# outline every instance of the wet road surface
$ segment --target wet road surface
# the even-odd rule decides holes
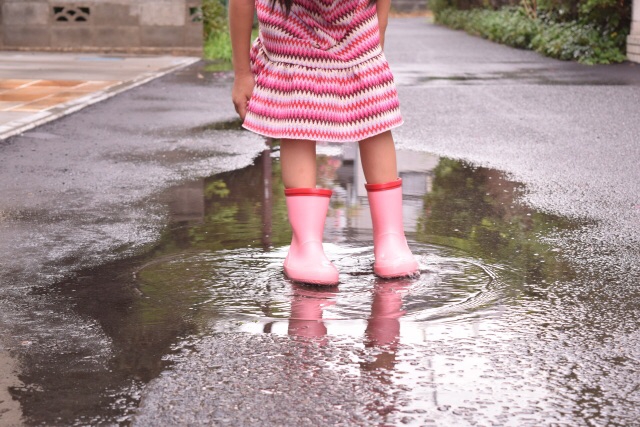
[[[413,20],[392,21],[388,57],[396,67],[407,124],[398,130],[400,174],[404,180],[405,224],[410,244],[421,265],[420,278],[384,281],[373,277],[370,219],[355,147],[322,145],[318,162],[320,184],[334,190],[325,236],[327,253],[341,271],[341,286],[324,290],[290,283],[280,271],[289,241],[277,147],[240,130],[228,102],[229,75],[193,67],[1,144],[0,261],[1,357],[11,356],[10,392],[25,424],[250,425],[631,425],[637,420],[639,340],[638,327],[638,149],[638,77],[623,66],[603,69],[560,63]],[[401,47],[406,37],[426,41],[418,56]],[[457,75],[463,67],[469,79],[415,79],[416,69],[426,76]],[[503,76],[484,83],[486,73],[501,73],[502,68],[537,79]],[[445,49],[447,43],[456,44],[467,60],[462,63]]]

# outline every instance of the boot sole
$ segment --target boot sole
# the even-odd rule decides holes
[[[419,274],[419,266],[415,263],[409,263],[404,265],[399,266],[385,267],[378,267],[374,265],[374,274],[382,278],[388,279],[405,277],[417,275]]]
[[[339,280],[332,280],[312,279],[304,278],[299,276],[295,277],[297,275],[289,273],[285,268],[285,276],[290,280],[297,283],[316,285],[329,286],[335,286],[339,284]]]

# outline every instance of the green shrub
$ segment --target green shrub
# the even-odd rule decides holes
[[[579,6],[579,20],[580,22],[601,30],[606,38],[614,40],[622,46],[625,42],[626,36],[628,35],[631,23],[631,0],[582,0]]]
[[[624,52],[624,40],[621,44],[619,38],[606,33],[592,25],[586,25],[575,22],[561,23],[547,24],[544,29],[531,40],[531,48],[545,55],[566,60],[576,60],[588,64],[606,64],[624,61],[626,58]]]
[[[436,17],[436,21],[460,29],[503,43],[518,47],[531,48],[550,56],[565,59],[576,59],[586,63],[605,63],[621,61],[624,57],[625,39],[629,32],[631,21],[631,0],[429,0],[429,5]]]
[[[204,59],[227,61],[230,62],[232,59],[232,52],[229,31],[221,31],[223,32],[211,33],[208,39],[205,40],[204,47]]]
[[[431,11],[436,15],[440,14],[441,12],[451,8],[454,8],[452,4],[449,0],[428,0],[428,6]]]
[[[232,52],[227,13],[227,0],[203,0],[202,6],[204,41],[204,59],[226,62],[231,62],[232,58]],[[254,13],[254,27],[252,31],[251,39],[254,40],[258,35],[257,19]]]
[[[435,15],[436,21],[452,28],[464,30],[471,34],[478,35],[487,39],[520,48],[531,49],[551,57],[566,60],[576,60],[588,64],[605,64],[624,61],[624,44],[626,33],[609,32],[593,24],[586,24],[578,21],[566,22],[555,22],[547,17],[531,17],[523,7],[505,7],[496,11],[487,9],[458,10],[451,8],[445,8]]]
[[[448,8],[463,10],[475,9],[479,8],[495,10],[510,6],[523,5],[532,12],[531,18],[541,17],[556,22],[567,22],[578,21],[584,24],[591,24],[612,32],[619,32],[629,28],[630,24],[632,0],[429,0],[429,7],[436,15],[441,11]]]
[[[205,41],[218,34],[224,32],[228,32],[228,26],[227,11],[225,5],[219,0],[202,0],[203,35]]]
[[[521,9],[508,7],[497,11],[482,9],[474,9],[461,11],[449,8],[436,15],[436,21],[453,28],[465,30],[471,34],[481,36],[490,40],[521,48],[529,48],[532,39],[539,31],[539,23],[527,17]]]
[[[202,0],[203,29],[204,47],[204,58],[212,60],[231,61],[232,54],[228,26],[227,11],[225,5],[219,0]]]

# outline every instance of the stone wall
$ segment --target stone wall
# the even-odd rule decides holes
[[[640,0],[633,0],[632,21],[630,34],[627,39],[627,56],[630,61],[636,62],[640,63]]]
[[[0,0],[0,47],[5,50],[44,50],[149,53],[201,54],[203,42],[202,37],[201,1],[197,0],[87,0],[81,1],[59,0]]]

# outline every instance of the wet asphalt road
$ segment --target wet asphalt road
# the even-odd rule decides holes
[[[237,129],[229,99],[230,74],[205,72],[198,64],[0,144],[0,299],[1,351],[20,366],[10,394],[19,402],[24,424],[131,423],[142,425],[206,424],[235,425],[377,425],[381,424],[498,425],[630,425],[638,418],[639,299],[640,145],[640,66],[589,67],[555,61],[427,24],[421,19],[392,20],[385,49],[397,79],[405,123],[395,134],[400,148],[468,161],[466,182],[500,176],[485,166],[506,172],[499,185],[531,215],[554,215],[522,239],[536,240],[549,251],[540,262],[552,263],[554,272],[538,277],[522,273],[508,257],[466,248],[418,231],[411,241],[424,269],[419,284],[392,284],[390,291],[370,277],[358,251],[367,235],[355,226],[330,252],[346,272],[341,295],[301,295],[278,276],[277,267],[286,237],[273,237],[274,252],[246,252],[238,243],[217,259],[214,251],[179,250],[185,237],[165,241],[169,212],[165,190],[175,184],[212,176],[205,187],[215,193],[218,180],[229,185],[240,176],[228,171],[246,168],[242,180],[255,184],[249,164],[266,148],[263,140]],[[243,280],[220,278],[206,289],[210,299],[171,307],[175,315],[158,316],[162,304],[153,307],[138,330],[130,308],[151,297],[149,283],[179,284],[185,276],[172,276],[187,264],[206,280],[225,270],[233,278],[235,264],[248,266]],[[295,321],[276,331],[289,315],[272,312],[247,318],[234,316],[253,312],[248,303],[239,303],[247,292],[261,303],[282,293],[282,305],[293,314],[296,301],[335,303],[335,320],[326,321],[329,334],[295,332]],[[372,301],[396,301],[388,295],[403,295],[406,314],[402,321],[387,321],[402,315],[376,316],[355,298],[374,287]],[[451,288],[443,304],[477,299],[477,309],[432,315],[417,301]],[[480,265],[492,285],[451,284],[455,265]],[[270,335],[250,331],[254,323],[271,323],[277,325]],[[213,306],[216,314],[191,316],[188,309]],[[434,188],[445,189],[443,168],[435,172]],[[487,185],[486,196],[499,202],[501,189]],[[374,331],[396,331],[394,339],[384,339]],[[412,330],[425,332],[421,339],[411,335]],[[448,243],[462,251],[449,254]],[[300,330],[314,330],[315,321]],[[160,265],[159,274],[147,265]],[[502,215],[510,222],[516,213]]]

